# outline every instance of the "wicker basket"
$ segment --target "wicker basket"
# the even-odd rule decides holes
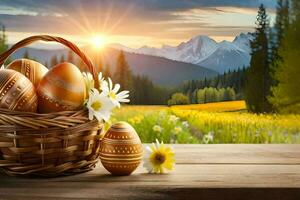
[[[13,111],[4,109],[0,109],[0,168],[9,175],[30,175],[49,176],[68,175],[88,171],[94,168],[95,164],[98,163],[100,142],[103,125],[103,123],[95,120],[91,121],[88,118],[87,110],[73,111],[68,111],[46,114],[42,114]],[[58,42],[68,47],[80,57],[94,77],[95,87],[99,86],[97,73],[92,63],[78,47],[72,43],[62,38],[45,35],[39,35],[27,38],[14,45],[7,51],[0,55],[0,67],[4,63],[7,58],[15,51],[20,48],[39,40],[49,42]]]

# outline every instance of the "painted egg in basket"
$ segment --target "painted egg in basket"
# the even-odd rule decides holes
[[[101,142],[100,153],[100,158],[103,165],[111,174],[116,175],[129,175],[138,167],[141,162],[143,154],[143,149],[140,138],[132,126],[125,122],[118,122],[113,124],[107,132]]]
[[[86,96],[86,91],[85,82],[83,77],[79,69],[74,65],[70,63],[65,62],[57,65],[47,72],[41,81],[37,89],[38,99],[38,111],[41,113],[47,113],[65,111],[70,111],[77,110],[81,109],[84,103]]]
[[[36,88],[43,77],[48,71],[48,69],[43,65],[38,62],[28,59],[17,59],[19,60],[15,60],[8,65],[7,68],[10,69],[15,70],[21,73],[27,77],[34,85]]]
[[[31,81],[22,74],[16,71],[8,69],[1,69],[0,72],[0,107],[7,109],[28,112],[37,112],[37,103],[38,101],[35,88]]]

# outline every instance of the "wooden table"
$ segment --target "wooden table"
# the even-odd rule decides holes
[[[0,175],[0,199],[40,199],[46,200],[51,199],[158,199],[228,199],[232,200],[237,199],[270,199],[274,200],[293,199],[300,199],[300,145],[235,145],[226,144],[222,145],[174,145],[177,163],[174,171],[168,174],[160,175],[147,174],[141,165],[131,176],[117,177],[109,175],[100,164],[93,171],[83,174],[72,176],[47,179],[9,177],[5,175]]]

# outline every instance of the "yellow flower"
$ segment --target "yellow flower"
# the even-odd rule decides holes
[[[152,126],[154,127],[152,128],[154,132],[156,132],[161,133],[162,131],[162,127],[158,125],[154,125],[156,126]]]
[[[156,144],[153,143],[151,146],[147,146],[146,149],[146,155],[144,158],[144,166],[148,171],[150,173],[164,173],[166,168],[168,170],[173,170],[175,162],[173,149],[171,147],[159,142],[160,141],[156,140]]]

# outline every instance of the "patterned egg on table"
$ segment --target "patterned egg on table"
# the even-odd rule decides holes
[[[16,70],[24,75],[33,83],[36,88],[43,77],[48,71],[48,69],[43,65],[38,62],[28,59],[17,59],[19,60],[15,60],[8,65],[7,68],[8,69]]]
[[[70,111],[77,110],[81,109],[83,105],[86,98],[86,91],[85,82],[83,77],[79,69],[74,65],[70,63],[65,62],[57,65],[47,72],[41,81],[37,89],[38,101],[38,108],[39,112],[43,113],[47,113],[65,111]]]
[[[37,103],[38,101],[35,88],[31,81],[22,74],[16,71],[8,69],[1,69],[0,72],[0,107],[7,109],[28,112],[37,112]]]
[[[140,138],[132,126],[125,122],[118,122],[113,124],[107,132],[101,142],[100,153],[100,158],[103,165],[111,174],[116,175],[129,175],[138,167],[141,162],[143,154],[143,149]]]

